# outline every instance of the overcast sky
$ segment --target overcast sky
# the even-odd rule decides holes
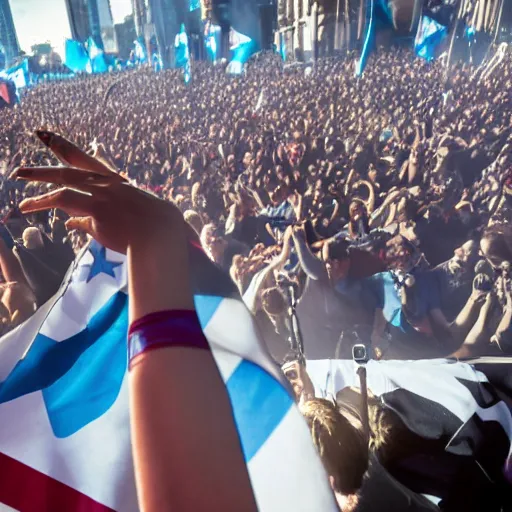
[[[22,49],[30,53],[30,47],[34,44],[50,41],[57,51],[62,54],[65,38],[69,38],[71,34],[64,0],[10,0],[10,3],[19,42]],[[124,17],[131,13],[131,0],[110,0],[114,22],[123,21]]]

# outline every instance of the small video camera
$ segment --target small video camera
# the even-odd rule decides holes
[[[368,361],[368,355],[365,344],[355,344],[352,348],[352,356],[355,363],[359,365],[365,365]]]

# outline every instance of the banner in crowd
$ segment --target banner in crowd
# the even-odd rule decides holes
[[[191,80],[190,54],[189,47],[189,43],[188,36],[186,32],[185,25],[181,23],[180,31],[175,38],[175,57],[176,67],[184,69],[184,80],[187,85]]]
[[[89,62],[89,56],[84,46],[78,41],[70,39],[67,39],[65,43],[65,65],[72,71],[76,73],[82,72],[86,72]]]
[[[215,63],[217,59],[218,48],[220,47],[221,43],[221,27],[212,23],[209,21],[205,22],[204,31],[205,43],[206,47],[208,56],[210,61]]]
[[[0,345],[0,488],[0,503],[19,511],[40,510],[75,512],[138,511],[130,441],[126,344],[128,325],[127,273],[124,256],[106,249],[94,241],[81,254],[57,295],[42,307],[26,322],[2,338]],[[196,309],[231,401],[234,417],[259,510],[281,512],[285,510],[309,512],[313,510],[337,511],[322,465],[311,442],[309,430],[290,396],[282,377],[258,336],[251,316],[235,292],[231,281],[212,265],[210,270],[191,259]]]
[[[0,71],[0,77],[13,83],[17,90],[22,89],[28,86],[30,82],[29,75],[29,67],[28,60],[29,59],[25,58],[17,65],[5,70]]]
[[[231,74],[241,74],[243,71],[243,66],[256,51],[256,45],[252,39],[245,35],[231,28],[229,37],[230,45],[230,49],[233,53],[233,57],[228,65],[227,72]]]
[[[87,69],[88,72],[93,73],[102,73],[107,72],[108,68],[105,57],[104,51],[98,46],[93,37],[89,37],[86,43],[86,47],[88,52],[89,58],[89,63]]]
[[[91,37],[86,41],[85,45],[75,40],[66,39],[65,48],[65,64],[70,70],[76,73],[84,72],[91,73],[102,73],[107,71],[108,69],[104,51],[100,49],[92,37]]]
[[[428,16],[422,16],[418,29],[415,41],[415,51],[417,55],[429,61],[433,60],[436,55],[436,50],[440,43],[443,41],[447,34],[447,28]]]

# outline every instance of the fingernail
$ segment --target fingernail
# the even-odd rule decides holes
[[[38,130],[37,129],[36,134],[43,144],[45,144],[49,148],[53,137],[53,133],[43,130]]]

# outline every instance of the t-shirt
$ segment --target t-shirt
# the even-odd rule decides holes
[[[262,210],[261,210],[260,214],[268,217],[277,221],[293,221],[296,219],[295,212],[291,203],[287,199],[277,206],[268,206]]]
[[[449,262],[445,262],[426,272],[438,288],[441,308],[449,322],[455,319],[464,306],[472,291],[472,284],[475,272],[471,271],[452,273],[449,268]]]
[[[400,329],[404,332],[410,331],[411,327],[402,310],[401,298],[392,273],[388,271],[379,273],[364,280],[363,287],[363,303],[369,308],[373,310],[382,308],[384,317],[388,323]],[[427,316],[429,312],[440,307],[439,291],[434,282],[426,272],[419,272],[413,275],[416,281],[415,290],[414,318],[420,321]]]
[[[308,277],[304,290],[300,298],[296,309],[305,350],[306,358],[320,358],[335,357],[341,335],[344,330],[354,327],[358,320],[355,309],[350,301],[344,299],[331,285],[328,280],[316,280]]]
[[[368,471],[359,494],[360,498],[357,507],[357,512],[391,511],[396,512],[439,512],[439,509],[432,503],[422,496],[413,492],[392,477],[373,455],[370,458],[370,463]]]

